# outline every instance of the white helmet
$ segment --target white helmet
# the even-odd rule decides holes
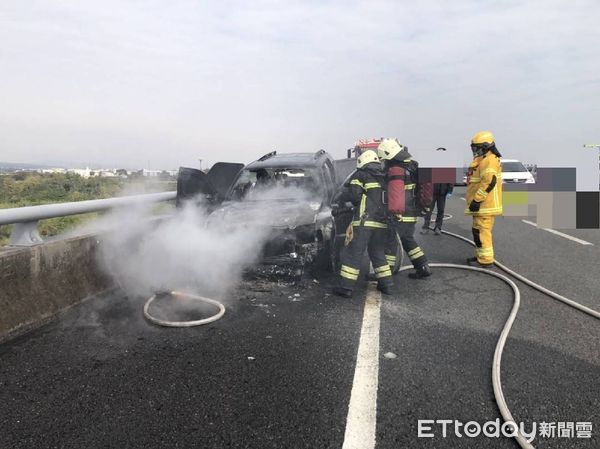
[[[377,149],[378,155],[381,160],[391,160],[399,153],[405,148],[395,139],[387,138],[382,140]]]
[[[374,150],[366,150],[358,157],[357,162],[357,168],[361,168],[370,163],[380,163],[380,160],[377,154]]]

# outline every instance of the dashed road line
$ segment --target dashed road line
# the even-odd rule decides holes
[[[343,449],[374,449],[376,441],[376,425],[379,355],[380,318],[381,295],[375,288],[373,283],[369,283],[366,297],[355,371],[346,424]]]
[[[557,231],[553,229],[538,227],[537,223],[536,223],[526,220],[523,219],[522,222],[533,226],[551,233],[565,238],[574,241],[583,245],[589,245],[593,246],[593,243],[583,240],[561,232]]]

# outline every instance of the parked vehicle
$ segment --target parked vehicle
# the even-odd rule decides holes
[[[519,160],[513,159],[507,159],[501,158],[502,172],[502,177],[503,183],[518,183],[535,184],[535,178]]]

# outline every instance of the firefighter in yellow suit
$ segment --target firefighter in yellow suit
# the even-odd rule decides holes
[[[471,147],[473,154],[473,160],[469,167],[467,177],[466,207],[465,214],[473,216],[472,232],[476,246],[476,256],[467,260],[470,265],[482,267],[489,267],[493,265],[494,255],[492,233],[495,217],[503,214],[502,195],[502,176],[500,159],[501,155],[496,148],[494,136],[491,131],[481,131],[474,135],[471,141]]]

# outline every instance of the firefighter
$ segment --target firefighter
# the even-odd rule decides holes
[[[342,252],[341,258],[340,281],[339,285],[333,289],[334,294],[347,298],[351,297],[355,284],[359,277],[361,264],[365,251],[368,252],[378,283],[377,289],[387,295],[392,294],[393,283],[391,270],[386,260],[385,251],[387,232],[386,215],[383,200],[383,193],[384,175],[381,169],[381,164],[376,152],[368,149],[357,158],[357,169],[346,185],[340,201],[350,201],[354,207],[354,213],[353,220],[349,228],[347,245]]]
[[[450,183],[435,183],[433,189],[433,201],[431,205],[431,208],[424,217],[424,223],[420,232],[422,234],[426,234],[430,231],[430,226],[433,209],[437,204],[437,210],[434,231],[434,235],[441,235],[441,231],[443,224],[443,220],[446,200],[452,195],[454,185]]]
[[[496,147],[493,134],[489,131],[481,131],[474,135],[471,141],[471,147],[473,158],[468,170],[465,214],[473,216],[472,232],[476,246],[475,252],[476,256],[468,259],[467,263],[474,266],[489,267],[494,264],[494,254],[492,238],[492,233],[495,217],[503,214],[502,197],[502,176],[500,159],[501,155]]]
[[[396,251],[399,239],[415,269],[414,272],[409,273],[409,277],[413,279],[421,279],[431,275],[431,271],[425,254],[415,240],[414,235],[417,218],[424,212],[429,213],[432,199],[431,185],[423,183],[419,185],[418,162],[414,160],[408,150],[395,139],[383,139],[378,148],[378,155],[384,163],[387,174],[393,166],[403,168],[403,189],[402,193],[403,213],[391,213],[389,218],[391,226],[395,232],[390,232],[388,236],[388,243],[386,247],[386,259],[391,267],[396,266]],[[388,208],[394,199],[391,187],[392,178],[388,175],[386,183]]]

